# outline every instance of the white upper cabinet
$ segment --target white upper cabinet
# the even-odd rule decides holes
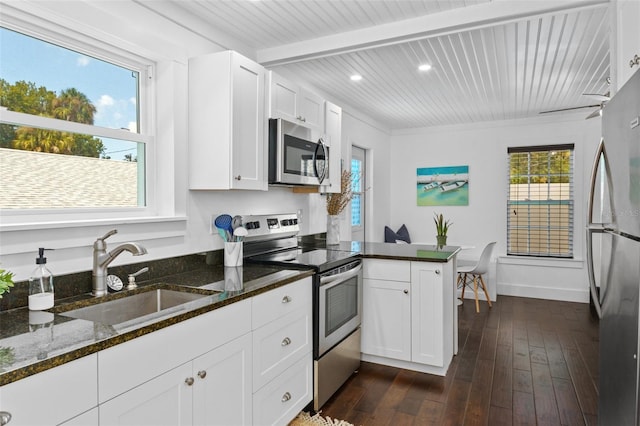
[[[329,169],[328,184],[321,187],[321,192],[332,193],[340,193],[342,165],[342,158],[341,154],[342,146],[342,108],[330,102],[325,101],[325,127],[324,131],[325,137],[325,143],[329,148]]]
[[[270,106],[269,118],[282,118],[288,121],[299,124],[320,132],[324,131],[324,121],[325,115],[324,102],[323,98],[311,92],[304,88],[285,79],[272,71],[269,70]]]
[[[189,59],[189,189],[215,190],[230,189],[267,190],[267,130],[265,116],[265,68],[233,51],[226,51]]]
[[[636,64],[632,67],[630,63],[636,56],[640,56],[640,27],[639,23],[640,17],[640,2],[637,0],[615,0],[612,5],[612,10],[615,15],[613,24],[615,27],[615,41],[612,56],[614,69],[617,68],[616,77],[616,90],[619,90],[630,77],[640,68],[640,64]]]

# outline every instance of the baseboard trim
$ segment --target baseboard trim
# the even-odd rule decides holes
[[[546,287],[537,287],[500,283],[498,283],[497,290],[498,295],[512,296],[543,299],[583,303],[589,303],[589,289],[579,289],[581,290]]]

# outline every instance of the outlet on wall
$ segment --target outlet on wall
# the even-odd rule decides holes
[[[217,234],[217,229],[215,225],[215,218],[218,216],[212,213],[209,224],[210,228],[209,230],[211,235],[216,234]]]

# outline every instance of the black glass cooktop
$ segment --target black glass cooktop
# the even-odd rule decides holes
[[[250,257],[248,260],[255,263],[272,264],[294,267],[305,267],[312,268],[319,272],[323,272],[343,265],[350,262],[360,252],[354,250],[350,251],[332,250],[312,248],[296,248],[278,252],[259,255]]]

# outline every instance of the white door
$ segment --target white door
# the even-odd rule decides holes
[[[411,308],[412,352],[411,361],[442,367],[443,363],[443,314],[443,306],[444,302],[443,291],[443,264],[426,262],[411,262],[411,276],[412,304]]]
[[[366,354],[382,356],[395,359],[409,361],[411,360],[411,295],[409,282],[378,280],[364,278],[363,289],[363,310],[361,351]]]
[[[351,202],[351,240],[356,241],[365,241],[365,208],[366,204],[365,199],[366,191],[365,193],[366,186],[365,177],[366,175],[365,150],[353,145],[352,149],[351,170],[353,178],[353,192],[354,196]]]
[[[247,333],[239,338],[195,359],[193,363],[194,385],[194,425],[252,425],[252,341],[251,334]]]
[[[267,157],[264,140],[266,131],[264,113],[264,82],[265,78],[264,69],[259,65],[239,55],[233,55],[233,89],[233,113],[232,166],[231,177],[232,187],[236,189],[244,189],[267,190]]]
[[[192,409],[194,379],[192,373],[192,362],[184,364],[100,405],[99,409],[100,425],[116,426],[174,426],[191,425],[193,421],[193,407]]]
[[[99,426],[99,411],[98,406],[74,418],[60,424],[59,426]]]

